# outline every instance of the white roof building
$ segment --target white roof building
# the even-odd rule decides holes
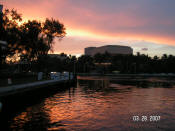
[[[107,46],[95,47],[89,47],[85,48],[85,55],[90,55],[92,56],[98,53],[105,54],[103,53],[107,52],[111,54],[133,54],[133,49],[131,47],[127,46],[113,45],[105,45]]]

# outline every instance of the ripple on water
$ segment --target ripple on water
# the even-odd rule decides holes
[[[129,130],[134,130],[139,131],[140,129],[147,130],[169,130],[175,129],[175,88],[154,88],[151,84],[151,88],[138,88],[137,85],[132,85],[125,83],[123,84],[112,81],[112,83],[108,78],[103,79],[89,80],[90,78],[78,81],[77,87],[72,88],[64,92],[58,92],[53,95],[49,97],[44,99],[39,103],[26,108],[25,110],[19,113],[13,118],[9,122],[12,129],[17,130],[23,129],[30,130],[80,130],[88,131],[90,130],[110,131],[122,130],[120,131]],[[157,122],[134,122],[132,117],[136,115],[141,116],[161,115],[161,120]],[[150,79],[148,81],[156,81]]]

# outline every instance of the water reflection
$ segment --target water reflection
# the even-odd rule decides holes
[[[42,103],[38,104],[40,105],[35,105],[31,107],[29,107],[25,110],[27,111],[22,112],[15,117],[14,118],[11,123],[12,123],[10,128],[17,131],[20,130],[47,130],[47,126],[49,122],[47,114],[46,114],[44,110],[43,112]]]
[[[10,121],[12,130],[18,130],[22,129],[29,130],[74,130],[93,131],[102,130],[106,131],[127,130],[174,130],[175,128],[175,91],[174,84],[171,83],[171,88],[159,88],[164,85],[156,86],[158,88],[138,88],[138,83],[134,81],[132,84],[128,83],[118,79],[110,78],[104,77],[106,78],[82,78],[77,81],[77,86],[71,88],[65,92],[58,92],[50,97],[46,98],[41,102],[37,104],[33,105],[15,116],[12,121]],[[145,115],[146,116],[157,115],[161,116],[161,121],[157,122],[134,122],[132,118],[135,115],[141,116]],[[145,84],[149,87],[154,87],[154,84],[146,82]],[[158,79],[154,80],[148,80],[155,83]],[[165,80],[162,82],[166,82]]]

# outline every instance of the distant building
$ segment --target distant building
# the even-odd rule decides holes
[[[6,41],[2,41],[0,38],[0,64],[4,63],[5,61],[5,53],[4,53],[7,47],[7,42]],[[3,23],[2,19],[3,11],[2,13],[3,7],[3,5],[0,5],[0,35],[2,32],[1,33],[2,29],[2,21]],[[0,37],[1,39],[1,35]]]
[[[0,13],[2,13],[3,5],[0,5]]]
[[[57,58],[61,60],[63,60],[67,58],[67,56],[63,54],[48,54],[49,57],[53,58]]]
[[[3,64],[5,61],[5,53],[7,46],[7,42],[3,41],[0,40],[0,64]]]
[[[0,33],[3,33],[1,32],[2,30],[2,26],[3,18],[3,14],[2,9],[3,11],[3,5],[0,5]],[[1,35],[0,37],[1,39]]]
[[[105,45],[107,46],[95,47],[89,47],[85,48],[85,55],[89,55],[93,56],[98,53],[105,54],[103,53],[107,52],[111,54],[115,54],[113,55],[118,54],[133,54],[133,49],[131,47],[127,46],[113,45]]]
[[[7,42],[5,41],[1,41],[0,39],[0,48],[3,50],[5,50],[7,46]]]
[[[0,5],[0,28],[2,28],[2,23],[3,17],[2,19],[3,14],[2,10],[3,12],[3,5]]]

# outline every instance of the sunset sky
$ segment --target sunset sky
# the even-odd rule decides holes
[[[67,34],[65,38],[61,41],[55,41],[54,49],[55,53],[62,52],[69,54],[84,54],[84,48],[90,46],[115,45],[125,45],[130,46],[134,49],[134,53],[138,51],[142,53],[149,54],[150,56],[157,55],[161,55],[165,53],[175,55],[175,0],[0,0],[0,3],[4,5],[4,8],[12,8],[17,9],[18,12],[21,13],[25,21],[29,19],[35,19],[42,20],[53,17],[53,18],[58,20],[65,25]],[[144,48],[148,48],[148,51],[141,50]]]

